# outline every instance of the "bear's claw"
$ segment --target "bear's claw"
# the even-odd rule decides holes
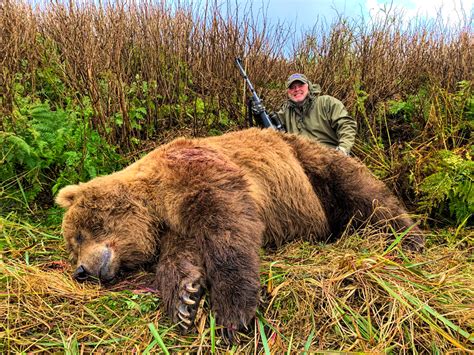
[[[185,295],[182,297],[182,301],[188,305],[194,305],[196,302],[188,297],[189,296]]]
[[[203,288],[198,282],[197,285],[193,285],[193,283],[187,283],[182,286],[178,303],[176,306],[176,320],[181,322],[179,324],[182,332],[185,333],[190,329],[192,325],[198,309],[200,301],[204,292]]]
[[[195,293],[199,291],[199,289],[194,287],[193,286],[190,282],[189,284],[186,284],[185,287],[186,290],[191,293]]]
[[[182,321],[187,325],[189,326],[192,322],[190,319],[186,318],[186,316],[181,313],[178,313],[178,316],[181,320]]]
[[[188,311],[186,306],[184,305],[179,305],[178,310],[179,314],[185,317],[189,317],[190,315],[189,311]]]
[[[236,345],[240,343],[240,337],[237,331],[236,327],[230,326],[232,327],[226,327],[222,329],[221,330],[221,336],[224,341],[225,345]]]

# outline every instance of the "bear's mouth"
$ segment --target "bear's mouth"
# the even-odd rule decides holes
[[[129,279],[133,276],[135,275],[142,270],[143,271],[147,271],[146,269],[127,266],[125,265],[121,265],[118,270],[116,274],[108,277],[106,276],[99,275],[99,280],[102,285],[108,287],[113,286]]]
[[[116,276],[116,272],[117,268],[114,267],[113,257],[113,253],[111,249],[108,245],[102,246],[104,247],[95,248],[94,252],[95,253],[83,256],[84,259],[80,260],[77,264],[77,268],[72,275],[74,279],[79,282],[98,282],[102,284],[112,283]]]
[[[106,245],[101,248],[99,261],[95,266],[85,262],[83,263],[79,262],[76,270],[73,275],[74,279],[79,282],[96,283],[108,288],[125,281],[129,282],[138,273],[142,272],[146,274],[153,271],[156,266],[156,259],[154,259],[142,264],[128,263],[127,260],[122,260],[115,258],[114,251],[109,245]]]

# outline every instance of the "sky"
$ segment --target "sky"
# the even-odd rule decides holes
[[[266,12],[269,19],[273,22],[278,20],[282,22],[297,24],[298,29],[309,29],[313,27],[318,17],[328,23],[331,23],[339,15],[346,17],[351,17],[359,19],[362,16],[366,19],[381,13],[381,9],[386,9],[392,6],[403,12],[404,16],[407,20],[414,17],[423,18],[428,20],[435,19],[439,14],[442,18],[444,23],[448,25],[459,24],[465,14],[472,19],[474,12],[474,0],[366,0],[253,0],[253,6],[255,10],[260,3],[260,7],[266,8]],[[244,3],[248,0],[236,0],[240,2]]]

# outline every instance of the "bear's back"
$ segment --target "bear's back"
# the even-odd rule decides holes
[[[179,169],[180,162],[174,160],[184,157],[198,161],[200,156],[212,158],[213,163],[228,164],[230,170],[237,168],[246,181],[250,195],[256,206],[255,212],[265,224],[264,245],[277,247],[296,238],[319,241],[327,239],[329,234],[328,222],[323,208],[301,164],[291,143],[280,133],[273,130],[254,128],[230,133],[221,136],[191,139],[179,138],[158,148],[117,174],[135,180],[141,179],[172,180],[170,176],[183,176],[178,172],[162,172],[169,170],[170,166],[164,162],[172,156],[174,169]],[[203,165],[204,179],[213,179],[212,174]]]
[[[325,214],[320,202],[306,174],[291,145],[282,138],[281,134],[273,130],[253,128],[216,137],[201,139],[202,143],[218,151],[243,170],[249,182],[251,193],[267,228],[264,237],[264,244],[278,246],[285,242],[300,237],[321,240],[327,238],[329,231]]]

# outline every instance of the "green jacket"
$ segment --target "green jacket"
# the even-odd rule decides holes
[[[349,115],[342,102],[332,96],[326,95],[320,95],[321,91],[319,85],[310,84],[310,92],[304,102],[299,105],[289,100],[283,106],[277,114],[281,122],[285,125],[287,132],[299,134],[334,148],[340,147],[347,153],[349,153],[354,144],[356,133],[356,121]]]

